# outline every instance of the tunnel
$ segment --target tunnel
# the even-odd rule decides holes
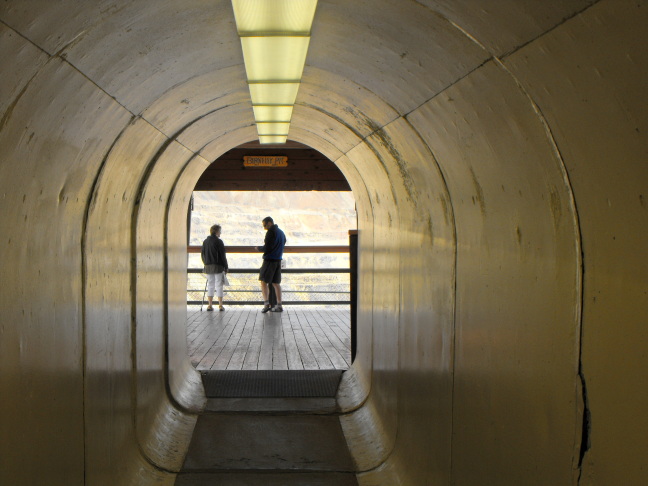
[[[648,258],[648,105],[646,101],[648,3],[643,0],[456,0],[319,0],[289,138],[324,153],[344,173],[358,204],[358,272],[357,357],[342,379],[337,397],[340,420],[360,485],[640,485],[648,481]],[[229,0],[4,0],[0,5],[0,213],[1,241],[0,398],[0,483],[8,485],[174,485],[205,398],[200,378],[187,359],[185,332],[187,263],[186,216],[192,190],[203,171],[224,152],[257,138],[239,41]]]

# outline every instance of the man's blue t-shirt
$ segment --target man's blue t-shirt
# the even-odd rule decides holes
[[[282,259],[286,238],[284,232],[275,223],[271,228],[267,230],[264,241],[264,246],[258,249],[263,252],[263,260],[278,261]]]

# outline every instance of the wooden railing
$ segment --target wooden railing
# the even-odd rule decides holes
[[[348,253],[350,247],[345,245],[339,246],[285,246],[284,253]],[[227,253],[260,253],[254,246],[226,246]],[[190,253],[201,253],[201,246],[188,246],[187,251]]]
[[[349,292],[328,292],[319,290],[315,292],[305,291],[287,291],[283,294],[306,293],[335,294],[344,293],[348,295],[348,300],[283,300],[283,305],[350,305],[352,358],[355,358],[356,350],[357,310],[357,259],[358,239],[357,230],[350,230],[349,235],[349,245],[333,246],[288,246],[284,247],[284,253],[349,253],[349,268],[282,268],[282,274],[349,274]],[[225,295],[240,292],[258,292],[259,296],[258,300],[238,300],[228,299],[223,302],[227,305],[253,305],[262,303],[260,289],[250,290],[237,290],[228,288]],[[226,246],[227,254],[242,253],[260,253],[254,246]],[[228,274],[258,274],[259,268],[229,268]],[[204,305],[204,289],[193,289],[187,288],[187,294],[193,292],[202,294],[202,300],[187,300],[187,305]],[[201,246],[187,246],[188,253],[201,253]],[[188,274],[203,273],[203,268],[188,268]],[[269,287],[273,293],[272,286]]]
[[[301,293],[334,294],[345,293],[349,296],[347,300],[284,300],[283,304],[314,305],[349,305],[354,304],[355,274],[355,255],[351,255],[350,250],[353,246],[353,238],[357,238],[357,232],[350,230],[350,245],[302,246],[288,246],[284,247],[284,253],[294,253],[301,254],[310,253],[314,254],[323,253],[345,253],[350,254],[350,266],[346,268],[282,268],[282,274],[350,274],[350,290],[346,292],[324,291],[320,290],[314,291],[286,291],[287,294]],[[239,253],[243,254],[256,253],[261,254],[254,246],[226,246],[227,254],[234,254]],[[261,302],[260,289],[258,289],[259,295],[259,300],[237,300],[227,299],[224,303],[231,305],[253,305]],[[227,274],[258,274],[258,268],[230,268]],[[201,252],[201,246],[187,246],[187,252],[196,254]],[[204,304],[204,294],[202,300],[187,300],[187,305],[199,305]],[[250,293],[254,290],[239,290],[227,289],[227,293],[231,295],[240,292]],[[188,273],[203,273],[203,268],[188,268]],[[188,288],[187,293],[204,292],[204,289]],[[355,246],[353,253],[356,251]]]

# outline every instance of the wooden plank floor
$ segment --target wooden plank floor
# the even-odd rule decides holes
[[[187,312],[187,341],[191,361],[197,370],[293,370],[348,369],[351,363],[350,340],[350,315],[348,306],[332,307],[298,306],[285,308],[283,313],[260,313],[261,306],[227,307],[226,311],[201,312],[199,307],[190,306]]]

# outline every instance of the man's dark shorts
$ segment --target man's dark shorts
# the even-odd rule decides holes
[[[281,284],[281,261],[272,261],[264,260],[261,269],[260,268],[259,280],[269,284],[272,283]]]

